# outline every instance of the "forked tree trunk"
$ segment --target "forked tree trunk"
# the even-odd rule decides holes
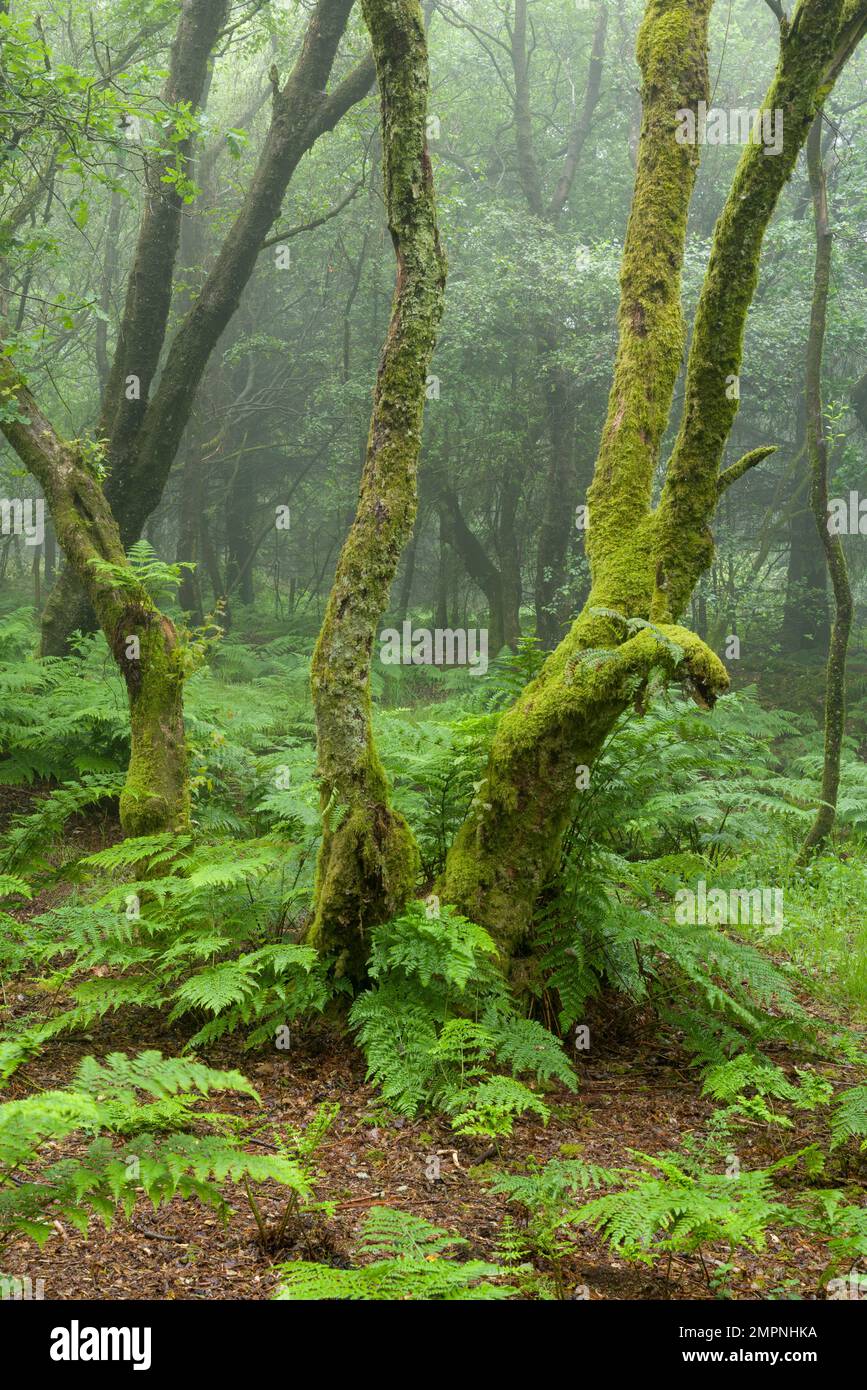
[[[278,214],[288,185],[303,155],[369,92],[374,66],[367,54],[329,94],[326,85],[354,0],[316,0],[292,71],[282,88],[272,68],[272,119],[247,194],[192,304],[186,310],[168,349],[164,350],[180,214],[175,215],[169,199],[150,201],[145,209],[110,381],[103,407],[100,435],[110,439],[108,454],[112,467],[105,489],[125,546],[139,539],[145,522],[159,504],[211,355],[236,311]],[[45,609],[42,654],[63,654],[72,628],[88,623],[87,604],[77,592],[76,575],[66,571]],[[192,0],[186,7],[173,54],[173,74],[198,77],[201,95],[206,70],[181,63],[184,33],[190,38],[192,19],[209,15],[212,24],[226,7],[223,0]],[[140,401],[127,403],[124,388],[127,375],[139,377]],[[186,98],[197,105],[193,82],[188,85]]]
[[[412,892],[418,871],[418,851],[406,820],[391,808],[386,777],[374,745],[371,726],[370,675],[373,648],[403,547],[411,535],[416,506],[416,472],[420,447],[427,372],[443,307],[445,264],[437,228],[432,174],[425,138],[428,85],[427,48],[419,0],[363,0],[363,13],[371,34],[381,97],[386,205],[399,268],[391,319],[379,366],[372,418],[356,516],[342,550],[313,660],[312,681],[318,740],[318,763],[323,813],[323,835],[317,872],[315,915],[308,939],[325,953],[339,952],[338,969],[359,977],[366,965],[368,928],[394,914]]]
[[[687,373],[684,412],[658,508],[650,511],[652,482],[684,346],[680,285],[687,216],[698,161],[696,145],[676,141],[681,111],[708,100],[707,27],[712,0],[648,0],[638,42],[644,109],[634,195],[623,255],[618,353],[606,422],[589,499],[588,553],[592,578],[591,597],[570,632],[498,727],[483,785],[449,855],[439,894],[492,932],[507,959],[528,933],[536,897],[558,864],[560,843],[575,797],[576,765],[590,768],[617,718],[638,695],[654,666],[685,685],[700,703],[710,704],[729,685],[725,668],[699,637],[676,625],[700,576],[711,564],[714,549],[710,526],[720,492],[773,451],[759,448],[720,474],[723,451],[738,406],[727,386],[740,367],[744,324],[756,281],[763,233],[816,112],[867,23],[864,0],[802,0],[791,21],[781,24],[781,57],[765,106],[784,109],[784,152],[767,159],[760,144],[747,144],[717,230],[697,312]]]

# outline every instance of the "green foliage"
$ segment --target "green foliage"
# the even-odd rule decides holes
[[[24,623],[22,613],[15,613],[0,624],[0,785],[18,785],[50,780],[65,784],[63,790],[70,793],[83,777],[120,778],[128,761],[128,715],[125,695],[102,638],[82,640],[74,657],[46,658],[36,662],[29,658],[35,637],[31,623]],[[14,835],[6,856],[22,863],[64,826],[59,820],[38,831],[32,844],[25,817],[12,821],[23,832]],[[67,814],[74,814],[76,807],[70,803]]]
[[[839,1189],[811,1189],[801,1197],[794,1209],[795,1220],[799,1226],[823,1238],[830,1258],[821,1276],[823,1282],[832,1278],[842,1270],[849,1269],[867,1257],[867,1209],[864,1205],[849,1202],[845,1193]]]
[[[157,1208],[175,1196],[198,1199],[227,1217],[229,1208],[219,1186],[226,1181],[254,1183],[277,1182],[306,1198],[310,1186],[298,1165],[285,1155],[248,1151],[244,1144],[223,1134],[200,1132],[220,1126],[221,1114],[198,1113],[195,1098],[217,1091],[235,1091],[259,1100],[253,1087],[237,1071],[218,1071],[188,1059],[166,1059],[153,1050],[131,1058],[116,1052],[102,1061],[87,1057],[80,1065],[68,1090],[44,1092],[0,1105],[0,1241],[14,1231],[23,1232],[42,1244],[54,1234],[54,1221],[65,1220],[86,1234],[91,1214],[111,1227],[120,1205],[128,1219],[141,1192]],[[47,1153],[74,1137],[85,1146],[80,1154],[43,1163]]]
[[[834,1147],[838,1147],[850,1139],[857,1139],[863,1152],[867,1147],[867,1085],[861,1085],[842,1092],[838,1097],[831,1124]]]
[[[58,980],[72,1006],[44,1023],[30,1022],[0,1045],[0,1074],[9,1074],[36,1046],[63,1029],[85,1027],[96,1018],[132,1003],[168,1011],[170,1019],[189,1019],[196,1024],[189,1046],[207,1045],[232,1030],[245,1033],[248,1048],[271,1042],[301,1014],[321,1009],[328,997],[323,964],[312,949],[298,944],[291,936],[292,891],[286,892],[287,862],[294,848],[278,839],[193,844],[190,836],[153,836],[128,840],[80,861],[80,870],[111,874],[115,882],[99,897],[66,904],[38,918],[16,934],[9,948],[18,964],[25,955],[43,967],[62,957],[63,965]],[[123,880],[123,870],[141,875]],[[29,950],[21,942],[27,934]]]
[[[773,1168],[739,1172],[736,1178],[708,1172],[689,1156],[669,1154],[654,1157],[637,1152],[639,1167],[618,1173],[621,1191],[594,1198],[576,1207],[568,1220],[585,1224],[602,1235],[613,1251],[631,1260],[651,1264],[664,1253],[692,1253],[711,1243],[724,1243],[731,1250],[743,1248],[758,1250],[765,1248],[769,1224],[785,1220],[789,1209],[775,1197],[772,1185]]]
[[[148,541],[142,538],[134,543],[128,551],[128,562],[127,566],[111,564],[99,558],[93,558],[89,562],[99,577],[108,581],[116,588],[132,596],[138,594],[142,588],[158,606],[174,596],[182,580],[184,570],[193,570],[194,566],[185,562],[169,564],[161,560]]]
[[[1,863],[8,867],[27,866],[29,871],[46,867],[46,861],[41,856],[41,852],[56,844],[72,818],[100,807],[113,807],[119,798],[125,778],[121,773],[86,774],[79,780],[53,789],[37,802],[34,810],[15,817],[6,834]]]
[[[570,1232],[581,1225],[601,1235],[616,1256],[647,1266],[672,1255],[702,1254],[709,1247],[725,1247],[729,1265],[737,1252],[765,1250],[771,1232],[790,1230],[813,1233],[823,1240],[830,1258],[822,1279],[867,1254],[867,1211],[848,1202],[843,1190],[810,1188],[793,1203],[785,1201],[774,1185],[778,1175],[802,1163],[811,1179],[823,1169],[823,1157],[812,1147],[789,1155],[764,1168],[747,1171],[738,1166],[722,1175],[707,1168],[711,1148],[707,1143],[693,1143],[682,1150],[653,1156],[631,1150],[638,1165],[605,1169],[577,1160],[551,1160],[543,1167],[531,1165],[526,1173],[499,1174],[491,1188],[525,1211],[522,1245],[510,1236],[511,1245],[553,1266],[556,1296],[563,1297],[563,1261],[571,1252]],[[586,1189],[613,1189],[582,1201]],[[545,1296],[544,1286],[531,1279],[528,1286]]]
[[[499,1174],[491,1182],[491,1190],[524,1209],[524,1223],[517,1229],[508,1214],[504,1219],[500,1235],[501,1249],[509,1253],[509,1263],[523,1264],[527,1257],[552,1269],[552,1282],[526,1271],[521,1285],[538,1297],[564,1299],[566,1286],[565,1262],[574,1250],[569,1227],[577,1195],[587,1189],[615,1182],[618,1173],[579,1161],[555,1159],[542,1166],[531,1160],[525,1173]]]
[[[833,1085],[809,1069],[796,1069],[797,1082],[790,1080],[780,1066],[748,1053],[741,1053],[728,1061],[709,1066],[703,1075],[703,1093],[725,1103],[725,1110],[716,1113],[721,1122],[757,1123],[793,1129],[794,1123],[789,1115],[773,1108],[772,1101],[783,1101],[794,1110],[811,1111],[828,1104],[834,1093]]]
[[[548,1108],[519,1077],[525,1075],[574,1087],[574,1074],[556,1039],[537,1022],[519,1017],[493,962],[494,946],[487,932],[445,906],[428,904],[438,915],[429,917],[424,904],[413,902],[402,916],[374,931],[369,969],[375,985],[356,999],[349,1018],[368,1061],[368,1075],[380,1086],[383,1098],[395,1111],[412,1117],[422,1105],[438,1106],[450,1114],[457,1133],[509,1135],[516,1117],[530,1110],[546,1120]],[[495,1068],[508,1068],[508,1074],[496,1074]]]
[[[726,1177],[706,1170],[697,1156],[687,1152],[651,1156],[637,1152],[638,1167],[605,1169],[576,1160],[554,1160],[525,1174],[499,1175],[492,1188],[526,1210],[531,1248],[557,1266],[569,1249],[568,1230],[582,1224],[601,1234],[616,1255],[641,1264],[652,1264],[663,1255],[690,1254],[714,1244],[725,1244],[729,1249],[764,1249],[770,1225],[790,1222],[792,1214],[773,1190],[773,1174],[781,1167],[793,1164],[795,1157],[768,1168]],[[603,1187],[619,1189],[587,1200],[577,1200],[586,1189]]]
[[[497,1265],[474,1260],[460,1262],[451,1253],[468,1242],[445,1232],[420,1217],[377,1206],[366,1215],[359,1244],[359,1258],[364,1262],[359,1267],[346,1270],[305,1262],[290,1262],[280,1266],[281,1282],[275,1297],[284,1300],[342,1300],[365,1301],[398,1300],[451,1301],[504,1299],[516,1291],[510,1286],[488,1282],[508,1272]]]
[[[261,1249],[268,1251],[278,1251],[297,1237],[302,1219],[309,1216],[334,1215],[335,1202],[314,1200],[315,1189],[322,1176],[315,1162],[315,1156],[337,1118],[339,1104],[326,1102],[319,1105],[305,1128],[288,1124],[280,1127],[268,1120],[247,1120],[237,1116],[220,1117],[220,1127],[245,1144],[254,1143],[274,1150],[277,1155],[291,1165],[300,1179],[290,1191],[282,1212],[276,1220],[269,1222],[265,1217],[249,1183],[245,1181],[247,1198],[257,1226]]]

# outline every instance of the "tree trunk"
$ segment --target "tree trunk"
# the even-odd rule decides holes
[[[227,594],[235,594],[242,605],[251,606],[255,597],[253,569],[254,552],[253,517],[256,499],[255,488],[249,467],[242,458],[237,463],[231,485],[227,507],[227,519],[230,523],[228,534],[228,554],[226,576]]]
[[[505,643],[505,609],[502,574],[490,559],[481,543],[467,524],[456,495],[450,488],[440,487],[439,494],[441,509],[441,527],[448,542],[461,559],[468,575],[485,595],[489,613],[489,653],[497,655]]]
[[[390,807],[386,777],[375,748],[371,727],[370,676],[372,648],[404,545],[411,535],[416,506],[416,479],[428,368],[443,307],[446,262],[439,244],[432,175],[425,139],[428,86],[427,48],[419,0],[363,0],[364,15],[372,40],[381,97],[386,203],[398,268],[391,320],[379,365],[372,419],[356,515],[342,550],[312,665],[312,688],[317,725],[323,835],[317,871],[315,915],[308,938],[324,953],[339,952],[337,969],[359,979],[365,972],[369,929],[398,911],[413,890],[418,870],[418,851],[406,821]]]
[[[564,591],[568,550],[574,535],[574,507],[568,504],[577,498],[578,486],[575,454],[574,393],[569,375],[550,361],[556,346],[552,338],[540,344],[540,363],[546,376],[546,409],[551,456],[547,477],[545,512],[538,545],[535,590],[536,634],[545,650],[552,650],[561,640],[570,615]]]
[[[808,167],[813,198],[816,244],[814,280],[806,374],[807,445],[811,464],[811,501],[815,523],[831,577],[835,610],[829,646],[826,679],[824,760],[819,809],[801,850],[802,863],[826,842],[835,821],[839,787],[841,754],[845,728],[846,660],[853,613],[852,595],[841,537],[829,531],[828,496],[828,450],[822,402],[822,365],[831,264],[832,238],[828,209],[826,179],[822,161],[821,140],[822,128],[821,117],[816,118],[807,143]]]
[[[798,486],[789,520],[789,558],[786,583],[786,595],[781,634],[781,641],[786,651],[798,654],[811,652],[818,659],[827,654],[830,623],[828,605],[826,561],[821,539],[817,535],[812,507],[809,502],[810,479],[806,478]],[[807,443],[797,461],[797,467],[807,458]]]
[[[123,389],[127,374],[133,374],[149,385],[164,343],[165,320],[146,312],[157,287],[171,286],[171,267],[156,232],[156,221],[143,222],[134,274],[146,248],[150,275],[133,295],[133,279],[103,412],[103,435],[109,436],[112,468],[105,492],[119,525],[123,545],[137,540],[148,517],[158,505],[190,417],[197,392],[210,357],[239,304],[298,163],[321,135],[332,129],[346,111],[365,96],[373,79],[372,58],[365,57],[329,96],[325,88],[353,0],[318,0],[309,22],[299,58],[282,89],[274,71],[272,121],[248,193],[195,300],[184,315],[168,351],[156,388],[149,399],[142,388],[140,402],[126,403]],[[44,654],[63,654],[73,625],[88,611],[73,598],[76,577],[67,570],[45,610],[42,649]],[[120,361],[130,370],[121,372]]]
[[[115,522],[100,483],[79,451],[60,440],[6,355],[0,354],[0,387],[8,401],[0,427],[14,450],[42,488],[61,548],[95,610],[109,646],[126,682],[130,709],[131,757],[120,804],[121,825],[126,835],[133,836],[183,829],[189,821],[189,792],[182,703],[186,657],[170,619],[162,615],[130,571]]]
[[[494,933],[506,959],[528,934],[535,899],[558,863],[560,842],[574,802],[576,766],[591,766],[618,716],[638,697],[653,667],[680,681],[701,704],[709,704],[729,685],[724,666],[698,637],[676,624],[696,582],[712,561],[714,548],[709,527],[720,493],[774,450],[758,448],[720,474],[723,452],[737,406],[726,394],[727,376],[739,373],[745,319],[754,289],[763,234],[815,114],[867,21],[867,16],[841,24],[844,0],[803,0],[792,24],[781,27],[781,57],[765,105],[786,110],[784,150],[769,160],[757,144],[746,145],[717,229],[699,302],[688,364],[682,422],[659,505],[651,512],[652,484],[684,348],[680,285],[688,210],[698,162],[698,146],[675,139],[683,110],[708,101],[707,26],[712,0],[648,0],[638,42],[644,112],[634,195],[623,255],[618,354],[601,447],[589,496],[588,554],[593,584],[587,605],[570,632],[499,725],[480,794],[449,854],[439,894]]]
[[[183,570],[177,599],[182,612],[190,615],[193,625],[201,623],[203,618],[201,586],[198,570],[200,547],[199,543],[201,519],[204,501],[202,443],[198,436],[199,431],[191,429],[181,480],[181,495],[176,561],[197,567]]]
[[[507,480],[500,497],[500,515],[497,530],[497,549],[500,567],[503,619],[503,645],[517,651],[521,638],[520,614],[522,594],[521,558],[515,523],[516,514],[523,486],[523,471],[519,477],[513,473]],[[492,643],[491,650],[496,651]]]

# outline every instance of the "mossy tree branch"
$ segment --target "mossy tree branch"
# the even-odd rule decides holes
[[[707,40],[711,0],[694,3],[649,0],[638,40],[637,54],[642,73],[643,116],[634,193],[622,259],[618,349],[608,411],[594,477],[588,497],[591,521],[587,548],[597,603],[631,612],[644,601],[650,555],[649,516],[652,484],[685,345],[685,328],[681,303],[681,274],[688,213],[699,160],[698,145],[675,140],[679,112],[708,100]]]
[[[777,452],[777,446],[761,446],[749,452],[720,473],[717,480],[717,491],[719,497],[731,486],[749,471],[763,462]]]
[[[643,118],[632,207],[623,254],[618,354],[592,490],[588,542],[593,584],[585,609],[537,677],[500,722],[476,808],[462,827],[449,854],[439,893],[492,931],[508,954],[527,931],[534,901],[558,861],[560,840],[574,804],[576,765],[591,766],[612,726],[659,661],[677,678],[691,681],[707,703],[728,686],[724,668],[698,638],[676,643],[684,655],[673,664],[659,634],[625,640],[624,622],[609,613],[646,618],[653,586],[651,486],[685,343],[680,286],[689,204],[698,164],[698,148],[674,140],[678,111],[708,97],[707,44],[711,0],[648,0],[637,44],[642,78]],[[582,654],[589,649],[617,651],[622,643],[625,654],[587,663]]]
[[[651,488],[683,351],[680,281],[688,210],[698,151],[675,140],[677,112],[707,98],[707,26],[710,3],[648,0],[638,42],[643,108],[635,190],[623,258],[618,352],[607,417],[589,500],[590,598],[572,629],[498,727],[478,801],[451,848],[438,892],[492,932],[508,956],[530,929],[534,901],[558,865],[561,839],[574,805],[576,764],[591,767],[611,728],[657,663],[707,706],[729,685],[723,665],[698,637],[673,624],[713,552],[709,525],[720,491],[767,455],[760,449],[720,475],[721,459],[736,407],[724,388],[739,368],[744,321],[755,286],[760,245],[780,190],[837,71],[843,28],[853,45],[862,28],[852,0],[802,0],[782,36],[783,54],[764,106],[784,108],[784,152],[777,158],[765,157],[760,147],[747,147],[719,224],[699,307],[689,363],[684,417],[658,510],[651,511]],[[631,621],[653,620],[637,637],[626,637]],[[628,649],[630,658],[607,657],[606,649]],[[666,640],[683,652],[673,663]]]
[[[658,570],[651,615],[658,621],[674,621],[682,613],[696,582],[712,562],[714,547],[709,527],[717,505],[719,472],[725,446],[738,408],[737,393],[729,388],[740,372],[746,319],[758,278],[761,245],[782,188],[790,176],[814,118],[830,90],[847,6],[844,0],[801,0],[781,41],[779,62],[762,109],[783,114],[783,149],[778,155],[768,155],[761,143],[750,142],[744,148],[726,204],[716,226],[710,259],[698,303],[686,377],[684,409],[657,513],[655,543]]]
[[[386,777],[375,748],[371,723],[370,678],[373,645],[403,548],[412,533],[427,372],[443,307],[446,262],[439,242],[432,173],[425,137],[429,77],[423,20],[418,0],[363,0],[363,12],[371,35],[380,91],[386,207],[397,260],[397,280],[390,322],[379,365],[370,430],[356,516],[342,550],[312,664],[312,682],[318,740],[318,763],[324,821],[317,877],[315,916],[308,939],[323,951],[340,953],[338,969],[360,977],[366,967],[368,929],[398,911],[414,888],[419,856],[408,823],[390,807]]]

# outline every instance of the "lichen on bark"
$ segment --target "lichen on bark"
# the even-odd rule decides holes
[[[676,140],[677,112],[708,100],[707,51],[710,0],[648,0],[638,42],[643,111],[634,194],[622,263],[618,351],[605,426],[589,498],[588,552],[592,579],[591,595],[572,629],[498,726],[478,800],[449,853],[437,893],[492,931],[505,958],[520,947],[530,928],[535,900],[559,862],[560,843],[574,803],[576,765],[592,766],[607,735],[656,665],[709,706],[729,685],[723,664],[697,636],[675,625],[694,586],[714,554],[710,524],[720,493],[773,451],[764,446],[719,472],[736,405],[725,387],[739,368],[745,319],[754,290],[762,239],[778,197],[817,110],[864,29],[864,0],[801,0],[790,23],[781,27],[781,59],[765,105],[784,107],[784,153],[775,160],[754,145],[746,149],[717,228],[693,336],[681,428],[658,508],[651,510],[653,480],[684,348],[680,282],[689,205],[698,159],[697,146]],[[654,624],[635,633],[635,619]]]
[[[130,710],[131,756],[120,804],[121,826],[128,836],[183,829],[189,821],[189,788],[182,705],[186,659],[171,620],[161,614],[148,593],[131,574],[115,520],[101,484],[78,445],[60,439],[9,358],[0,351],[0,390],[3,402],[2,432],[42,488],[59,542],[68,563],[90,600],[126,684]]]
[[[402,550],[411,535],[416,507],[416,483],[427,375],[442,311],[446,266],[438,234],[432,173],[426,145],[428,70],[424,25],[418,0],[364,0],[363,11],[371,36],[380,91],[386,207],[397,260],[397,279],[391,318],[378,369],[372,418],[355,519],[342,549],[312,665],[323,826],[315,895],[315,913],[307,939],[323,952],[338,955],[337,969],[359,977],[365,969],[369,928],[395,914],[412,893],[418,870],[418,853],[407,821],[391,807],[386,776],[375,747],[371,723],[370,670],[377,631]]]

